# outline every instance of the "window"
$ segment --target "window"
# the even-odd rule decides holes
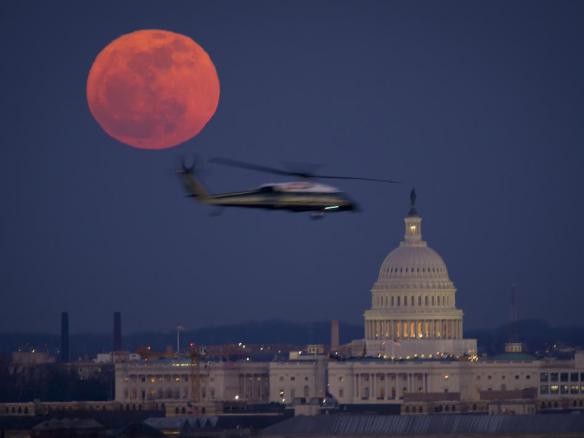
[[[570,379],[573,382],[577,382],[578,380],[578,373],[574,373],[576,372],[572,373],[571,372]]]
[[[398,296],[397,299],[397,306],[400,306],[400,298],[402,298]]]
[[[394,304],[394,298],[392,295],[391,300],[391,305],[393,308]]]
[[[425,300],[425,306],[428,306],[428,296],[425,296],[424,302]]]
[[[404,296],[403,299],[404,306],[405,306],[409,305],[407,303],[407,298],[408,297]]]
[[[559,386],[556,384],[552,384],[554,385],[550,385],[550,394],[558,394],[559,390]]]
[[[418,296],[418,306],[421,306],[422,302],[422,300],[421,296]]]
[[[553,382],[558,382],[558,375],[559,377],[558,373],[550,373],[550,381]]]
[[[547,373],[540,373],[540,382],[548,382],[549,380],[549,374]]]
[[[563,382],[567,382],[568,380],[568,373],[561,373],[560,376],[560,381]]]

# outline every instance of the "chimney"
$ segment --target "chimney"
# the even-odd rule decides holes
[[[114,312],[113,339],[113,352],[117,352],[122,350],[122,339],[121,316],[121,312]]]
[[[60,358],[60,362],[65,363],[70,362],[70,350],[69,327],[69,318],[67,312],[62,312],[61,317],[61,341]]]
[[[330,352],[333,353],[337,351],[339,347],[339,321],[337,320],[332,320],[331,323],[331,335],[330,348]]]

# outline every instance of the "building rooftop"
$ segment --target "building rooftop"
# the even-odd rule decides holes
[[[564,435],[569,436],[584,436],[584,415],[557,414],[553,415],[517,416],[456,415],[417,416],[377,415],[331,415],[311,417],[298,416],[264,429],[262,436],[305,436],[331,437],[336,436],[370,436],[375,435],[398,436],[431,436],[451,434],[458,436],[500,436],[504,434],[535,437]]]

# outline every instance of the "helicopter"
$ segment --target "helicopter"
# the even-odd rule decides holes
[[[213,194],[209,194],[205,187],[196,176],[195,165],[188,166],[183,160],[177,173],[186,192],[186,196],[197,200],[202,203],[218,207],[237,207],[279,210],[294,212],[310,212],[315,219],[330,213],[349,211],[355,212],[359,211],[358,204],[345,193],[336,187],[310,181],[310,179],[336,179],[357,180],[390,183],[399,183],[399,181],[371,178],[314,174],[310,172],[291,171],[225,158],[213,158],[208,162],[234,167],[278,175],[302,178],[302,181],[271,183],[262,184],[258,188],[243,191]]]

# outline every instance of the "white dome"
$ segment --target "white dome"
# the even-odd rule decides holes
[[[409,215],[404,219],[405,225],[405,232],[404,239],[400,245],[388,254],[380,267],[378,279],[374,286],[375,290],[388,292],[417,289],[432,289],[441,290],[450,289],[454,290],[454,285],[450,280],[445,262],[437,252],[429,247],[422,238],[421,225],[422,219],[414,210],[413,214]]]
[[[389,253],[382,264],[379,273],[379,281],[398,279],[402,280],[411,279],[427,279],[449,281],[448,273],[446,265],[438,253],[432,249],[426,246],[400,246]]]

